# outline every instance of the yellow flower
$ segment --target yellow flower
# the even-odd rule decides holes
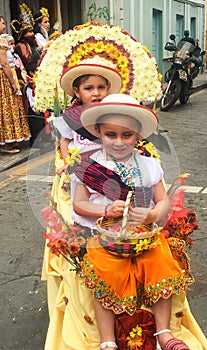
[[[143,344],[142,333],[142,329],[138,324],[136,327],[132,329],[132,330],[127,338],[128,342],[127,341],[127,346],[128,346],[130,350],[138,350]]]
[[[103,63],[118,70],[123,80],[123,84],[121,92],[130,94],[139,101],[144,100],[152,101],[156,98],[160,97],[162,93],[161,86],[161,82],[162,78],[158,71],[155,59],[150,54],[148,49],[134,38],[133,38],[119,26],[108,25],[97,22],[88,22],[82,25],[76,26],[73,30],[69,30],[63,34],[49,47],[45,56],[37,70],[34,77],[35,87],[35,99],[34,106],[41,111],[48,109],[54,110],[54,99],[56,84],[58,88],[59,101],[60,107],[64,109],[64,93],[59,83],[66,57],[68,61],[68,67],[74,66],[82,60],[88,58],[99,56]],[[42,95],[47,95],[43,99]]]
[[[135,253],[138,253],[143,250],[147,250],[148,249],[150,245],[150,240],[149,242],[147,238],[139,240],[139,243],[137,243],[135,248],[133,249],[137,252]]]
[[[66,158],[66,163],[70,166],[74,166],[75,163],[78,163],[78,165],[81,161],[81,155],[78,153],[80,153],[80,149],[77,147],[73,148],[69,148],[68,151],[69,155]]]

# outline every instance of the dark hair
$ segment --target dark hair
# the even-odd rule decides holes
[[[47,17],[46,15],[44,16],[43,16],[41,12],[39,12],[35,15],[34,19],[35,21],[34,28],[34,32],[35,34],[38,33],[42,34],[45,38],[45,36],[41,30],[41,29],[39,25],[40,24],[41,24],[44,17]]]
[[[77,77],[73,82],[72,86],[78,88],[79,88],[80,85],[91,76],[97,76],[97,74],[84,74],[84,75]],[[107,85],[109,86],[111,85],[109,81],[104,77],[103,77],[105,80]]]
[[[189,30],[185,30],[184,32],[184,36],[189,36]]]
[[[4,21],[4,18],[1,14],[0,16],[0,20],[2,20],[3,19]]]
[[[139,132],[141,131],[142,127],[142,126],[141,122],[134,118],[126,114],[118,113],[109,113],[102,115],[98,118],[96,122],[96,126],[99,132],[100,130],[100,125],[104,123],[105,118],[118,115],[120,116],[120,115],[124,116],[133,120],[137,123],[138,131]]]

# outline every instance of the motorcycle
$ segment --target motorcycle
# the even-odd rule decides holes
[[[163,111],[167,111],[174,105],[178,98],[179,98],[181,104],[185,104],[188,102],[193,82],[193,79],[195,79],[199,72],[200,67],[202,64],[202,60],[193,56],[193,51],[195,47],[192,43],[185,41],[180,40],[176,46],[175,41],[175,36],[173,34],[169,37],[174,42],[167,42],[165,46],[165,50],[172,52],[174,52],[172,60],[172,64],[169,70],[165,74],[165,80],[168,84],[163,93],[160,103],[160,109]],[[201,51],[200,56],[205,55],[205,51]]]

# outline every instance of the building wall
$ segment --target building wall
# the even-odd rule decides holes
[[[148,47],[150,51],[156,58],[158,64],[161,71],[165,71],[168,64],[166,61],[170,56],[170,54],[164,50],[164,45],[168,40],[171,33],[175,34],[177,41],[181,39],[184,30],[188,28],[194,38],[199,38],[202,49],[204,48],[205,44],[205,0],[188,1],[180,0],[152,0],[148,1],[140,0],[123,0],[123,25],[124,29],[134,36]]]
[[[142,0],[100,0],[96,1],[92,0],[84,0],[83,13],[83,21],[99,21],[105,23],[112,23],[116,25],[122,25],[124,29],[148,47],[150,51],[156,58],[161,73],[166,70],[169,64],[167,61],[171,54],[164,50],[164,45],[168,40],[171,33],[175,34],[178,42],[183,36],[183,30],[188,29],[194,38],[199,38],[202,49],[205,47],[205,0],[197,0],[193,1],[185,0],[152,0],[148,1]]]

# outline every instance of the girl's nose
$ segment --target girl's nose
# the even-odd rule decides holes
[[[121,137],[117,137],[115,140],[114,144],[118,146],[123,145],[124,142],[123,141]]]
[[[94,97],[95,96],[99,95],[99,89],[94,89],[93,92]]]

